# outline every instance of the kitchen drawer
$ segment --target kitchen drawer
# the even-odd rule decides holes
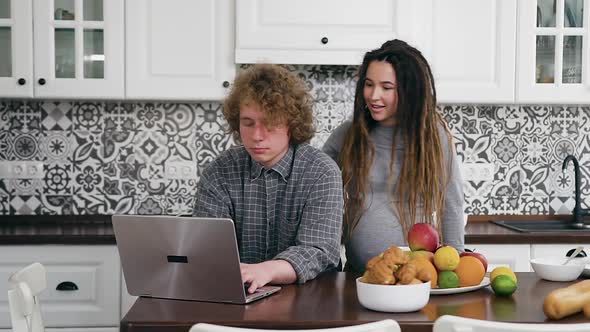
[[[580,245],[584,247],[587,254],[590,254],[590,244],[549,244],[531,245],[531,258],[546,257],[565,257],[566,253],[571,249],[575,249],[576,247]]]
[[[37,245],[33,246],[0,246],[0,294],[7,294],[8,285],[6,281],[12,273],[33,262],[40,262],[47,268],[47,288],[41,293],[40,298],[44,323],[45,327],[106,327],[119,325],[120,305],[120,264],[116,246],[92,246]],[[10,328],[10,320],[6,295],[0,297],[0,328]],[[58,285],[65,282],[70,282],[76,284],[77,290],[57,290]]]
[[[529,272],[531,271],[529,263],[530,257],[530,245],[526,244],[525,245],[515,244],[504,244],[500,245],[492,244],[470,244],[466,243],[464,247],[473,250],[484,255],[488,262],[488,267],[487,272],[491,272],[495,268],[499,266],[507,266],[516,272]]]

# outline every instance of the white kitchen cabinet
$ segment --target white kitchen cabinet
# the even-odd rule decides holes
[[[233,0],[126,0],[126,95],[128,99],[215,100],[224,98],[235,74],[234,51],[234,19],[235,6]]]
[[[131,295],[128,293],[126,284],[123,273],[122,275],[121,273],[121,313],[120,317],[123,318],[136,301],[138,297],[136,296]]]
[[[411,1],[387,0],[369,0],[365,1],[351,0],[301,0],[297,1],[285,0],[238,0],[236,4],[236,49],[235,58],[237,63],[252,63],[263,62],[293,64],[360,64],[365,51],[377,48],[387,40],[401,37],[411,18],[403,14],[407,11],[401,7],[408,7]]]
[[[518,78],[517,103],[590,103],[590,0],[519,0],[518,33]]]
[[[10,19],[0,18],[0,42],[11,47],[1,47],[0,56],[0,97],[83,98],[124,98],[124,28],[123,1],[117,0],[33,0],[4,0],[9,6],[3,5],[0,10],[11,12]],[[8,49],[13,49],[11,54]]]
[[[406,14],[412,18],[408,38],[408,42],[419,49],[427,59],[432,69],[436,84],[438,101],[445,103],[514,103],[515,86],[516,28],[517,4],[512,0],[447,0],[443,1],[431,0],[411,0],[411,12]]]
[[[13,0],[7,1],[0,1],[0,97],[33,97],[33,54],[32,31],[32,0]]]
[[[526,244],[470,244],[466,243],[464,247],[473,250],[484,255],[488,262],[488,267],[487,272],[491,272],[495,267],[502,266],[507,266],[516,272],[530,272],[531,270],[529,262],[530,258],[530,245]]]
[[[377,48],[385,41],[396,38],[402,39],[421,50],[431,65],[435,79],[438,101],[446,103],[512,103],[515,99],[516,18],[517,10],[516,2],[512,0],[453,0],[373,1],[369,3],[353,0],[313,1],[241,0],[237,2],[236,63],[247,63],[263,62],[309,64],[360,64],[365,52]]]
[[[542,245],[531,245],[531,258],[548,257],[561,257],[565,258],[567,253],[570,249],[574,249],[578,246],[582,246],[590,249],[590,244],[544,244]],[[588,249],[585,249],[586,253],[590,253]]]
[[[7,281],[10,275],[33,262],[41,262],[47,269],[47,287],[40,295],[44,323],[45,327],[80,327],[84,329],[91,327],[118,328],[120,320],[120,262],[116,246],[94,246],[86,245],[82,246],[46,245],[22,245],[20,246],[0,246],[0,281],[0,294],[7,294]],[[7,328],[11,326],[6,295],[0,297],[0,328]],[[113,329],[101,329],[101,331],[110,331]]]

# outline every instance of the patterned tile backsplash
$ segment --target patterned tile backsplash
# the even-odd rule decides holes
[[[175,214],[191,211],[195,185],[204,166],[234,142],[225,132],[220,102],[191,103],[1,100],[0,105],[0,161],[39,161],[43,163],[44,177],[36,179],[0,178],[0,215],[31,214],[103,214],[126,213],[149,214]],[[569,167],[565,175],[560,170],[565,155],[572,154],[578,157],[581,167],[583,207],[590,207],[590,105],[545,106],[485,105],[440,105],[439,109],[447,120],[455,138],[457,150],[464,165],[466,214],[569,214],[574,205],[573,166]],[[334,129],[351,115],[353,100],[356,66],[289,66],[303,78],[314,95],[317,133],[311,143],[319,148]]]

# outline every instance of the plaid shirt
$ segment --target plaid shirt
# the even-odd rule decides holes
[[[255,263],[275,259],[281,259],[289,262],[295,270],[299,284],[314,278],[321,272],[335,267],[339,264],[343,206],[341,174],[337,164],[325,154],[307,144],[291,145],[285,156],[271,168],[267,169],[253,160],[242,145],[230,148],[209,164],[198,183],[193,216],[208,217],[231,218],[235,223],[241,261],[245,263]]]

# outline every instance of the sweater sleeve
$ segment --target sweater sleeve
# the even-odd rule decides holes
[[[346,121],[343,123],[334,130],[325,143],[322,149],[322,151],[332,158],[335,162],[339,163],[339,155],[342,148],[343,142],[346,134],[351,125],[351,121]]]
[[[452,246],[460,251],[464,250],[465,225],[464,220],[464,202],[463,181],[460,169],[461,163],[457,155],[456,151],[451,142],[450,147],[445,134],[441,135],[445,157],[446,167],[450,170],[446,192],[445,209],[442,218],[442,225],[443,239],[444,243]]]

